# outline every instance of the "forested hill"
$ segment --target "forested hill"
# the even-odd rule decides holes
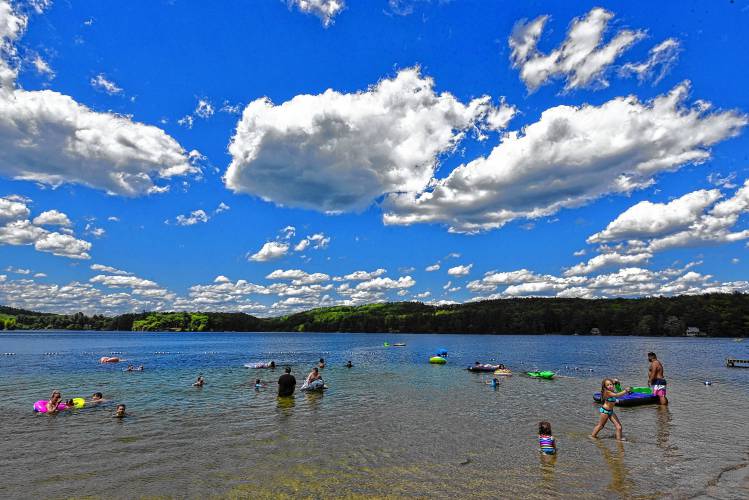
[[[529,298],[505,299],[453,305],[432,306],[416,302],[405,302],[319,308],[291,315],[271,318],[259,318],[242,313],[188,312],[148,312],[108,317],[100,315],[88,316],[81,313],[66,315],[39,313],[0,306],[0,329],[47,329],[141,331],[209,331],[366,332],[514,334],[574,334],[683,336],[689,327],[709,336],[740,337],[749,336],[749,295],[736,293],[689,296],[628,299],[595,299]]]

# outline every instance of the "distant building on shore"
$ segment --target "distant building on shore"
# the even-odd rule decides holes
[[[699,337],[706,336],[706,333],[700,331],[699,327],[695,327],[691,326],[693,327],[687,327],[685,334],[685,336],[690,337]]]

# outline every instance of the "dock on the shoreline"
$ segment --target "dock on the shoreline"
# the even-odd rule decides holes
[[[734,368],[735,367],[749,368],[749,359],[726,358],[726,367]]]

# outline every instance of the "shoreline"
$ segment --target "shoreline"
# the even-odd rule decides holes
[[[600,335],[583,334],[518,332],[506,333],[491,333],[454,331],[446,332],[433,331],[429,332],[398,332],[376,331],[300,331],[278,330],[205,330],[201,331],[189,330],[106,330],[82,329],[12,329],[8,330],[0,330],[0,339],[4,334],[23,333],[91,333],[114,334],[230,334],[234,333],[247,334],[284,334],[301,335],[310,334],[314,335],[321,334],[345,334],[354,335],[369,334],[390,335],[394,336],[403,335],[458,335],[481,336],[538,336],[561,337],[612,338],[625,338],[686,339],[702,340],[711,339],[745,339],[749,337],[745,335],[731,336],[683,336],[624,334]]]

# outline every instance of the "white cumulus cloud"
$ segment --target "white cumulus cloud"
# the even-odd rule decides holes
[[[14,10],[6,0],[0,0],[0,152],[0,175],[14,179],[27,180],[55,186],[65,183],[83,184],[112,194],[135,196],[166,191],[168,186],[156,185],[158,181],[200,172],[199,168],[189,161],[188,155],[179,143],[159,128],[135,122],[131,118],[111,113],[95,112],[67,96],[51,90],[26,91],[16,86],[17,69],[15,44],[25,28],[27,19]]]
[[[279,204],[330,212],[363,210],[382,194],[404,191],[420,191],[428,185],[437,166],[439,155],[452,150],[469,130],[495,111],[488,97],[477,98],[465,105],[448,93],[436,94],[432,78],[422,77],[418,68],[400,70],[394,78],[382,80],[365,91],[345,94],[330,90],[318,95],[299,95],[278,106],[264,98],[253,101],[245,108],[229,147],[232,159],[225,176],[225,185],[234,192],[252,194]]]
[[[279,259],[287,254],[289,249],[289,245],[285,243],[276,241],[271,241],[265,243],[258,252],[248,257],[250,261],[262,262]]]
[[[67,215],[57,210],[53,209],[48,211],[43,212],[32,220],[35,225],[57,225],[65,227],[69,227],[72,225],[70,220]]]
[[[527,126],[521,132],[507,133],[487,157],[480,157],[458,167],[445,178],[432,181],[432,187],[421,193],[402,193],[390,195],[384,202],[386,224],[409,224],[421,222],[446,222],[454,232],[475,232],[497,228],[514,219],[548,216],[563,208],[580,206],[606,194],[625,193],[651,185],[656,174],[676,170],[685,164],[704,162],[710,157],[709,146],[736,134],[747,124],[747,116],[733,111],[707,112],[705,102],[691,108],[683,105],[690,87],[686,81],[669,92],[645,103],[632,96],[615,98],[599,106],[557,106],[544,111],[538,121]]]
[[[307,14],[312,14],[318,17],[326,28],[332,24],[335,17],[344,9],[346,5],[344,0],[287,0],[289,7],[295,7],[300,11]]]
[[[474,264],[470,264],[468,265],[461,265],[449,268],[447,274],[453,276],[465,276],[469,274]]]

